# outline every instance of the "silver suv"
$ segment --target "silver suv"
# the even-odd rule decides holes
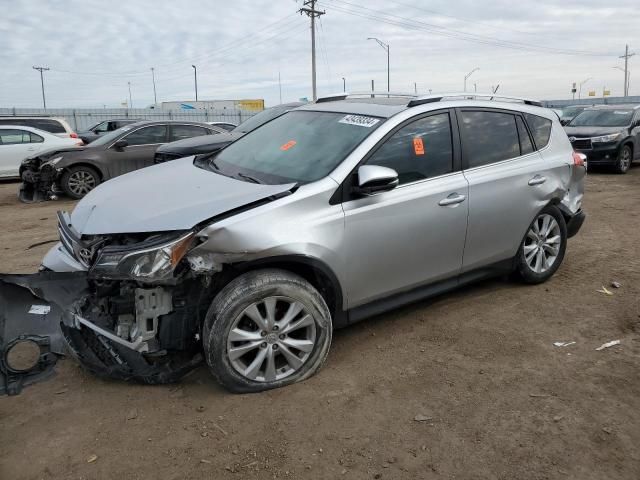
[[[239,139],[217,154],[182,159],[131,173],[102,184],[78,203],[72,214],[59,213],[60,242],[44,257],[41,273],[30,276],[3,276],[2,292],[11,314],[26,304],[46,312],[51,331],[25,323],[11,331],[23,340],[11,342],[4,331],[6,359],[15,347],[47,337],[37,355],[61,354],[65,341],[83,365],[99,375],[152,383],[174,382],[205,359],[217,380],[233,392],[252,392],[283,386],[307,378],[319,370],[329,350],[334,328],[485,278],[513,272],[525,283],[541,283],[553,275],[563,260],[568,238],[576,234],[586,217],[581,208],[585,173],[584,156],[574,153],[556,114],[533,101],[502,97],[460,94],[419,97],[368,94],[325,98],[287,113]],[[31,381],[46,370],[22,370]]]

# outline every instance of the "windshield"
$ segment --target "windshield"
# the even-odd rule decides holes
[[[294,107],[284,106],[277,107],[273,107],[266,109],[261,112],[254,115],[236,127],[231,130],[236,132],[247,133],[252,131],[271,120],[292,109]]]
[[[219,170],[222,174],[255,180],[261,183],[275,184],[292,182],[307,183],[323,178],[342,162],[346,156],[382,123],[383,119],[368,116],[329,112],[299,111],[290,111],[229,145],[216,156],[201,162],[198,166]]]
[[[630,125],[633,114],[633,110],[618,110],[609,109],[605,110],[585,110],[575,117],[569,124],[569,126],[591,126],[614,127],[620,127]]]
[[[89,147],[98,146],[102,146],[107,145],[114,141],[121,135],[125,132],[132,129],[132,125],[128,125],[112,131],[100,137],[96,140],[92,142],[88,145]]]
[[[562,110],[561,117],[566,118],[570,118],[574,117],[585,109],[587,107],[567,107],[563,109]]]

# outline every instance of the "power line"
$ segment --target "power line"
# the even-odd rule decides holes
[[[348,6],[344,7],[332,4],[328,4],[323,1],[319,3],[326,7],[335,9],[341,12],[359,17],[416,30],[426,31],[433,34],[480,44],[490,45],[524,51],[535,51],[549,53],[568,55],[597,56],[613,56],[613,54],[571,50],[566,50],[521,42],[507,41],[483,35],[474,34],[439,26],[416,20],[364,7],[342,0],[332,0]]]

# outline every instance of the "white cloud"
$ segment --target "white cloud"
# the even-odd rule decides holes
[[[265,1],[239,0],[232,2],[194,0],[170,1],[101,2],[90,0],[6,1],[0,21],[0,107],[41,106],[39,75],[31,66],[42,65],[52,68],[44,76],[49,107],[117,106],[128,97],[127,81],[131,83],[134,106],[142,107],[154,102],[150,68],[155,66],[158,100],[190,99],[194,96],[192,63],[197,64],[200,99],[245,98],[265,98],[269,105],[279,102],[278,71],[282,79],[283,102],[310,95],[310,37],[307,18],[295,13],[301,2],[292,0]],[[391,90],[411,91],[415,81],[420,91],[461,91],[465,74],[475,67],[481,67],[469,80],[469,88],[484,91],[499,83],[502,92],[540,98],[569,98],[571,83],[594,77],[583,89],[609,87],[614,95],[621,93],[623,74],[612,67],[624,64],[617,56],[623,54],[624,44],[639,40],[636,34],[640,13],[638,2],[621,0],[606,6],[595,0],[452,1],[388,0],[325,0],[320,8],[328,10],[318,27],[318,86],[320,94],[342,90],[342,77],[346,77],[348,90],[367,90],[373,78],[379,90],[386,88],[386,54],[376,43],[365,39],[375,35],[391,45]],[[494,39],[550,49],[604,53],[610,56],[563,55],[494,46]],[[631,93],[640,94],[640,82],[634,81],[638,56],[631,59]],[[475,42],[463,41],[458,32],[474,36]],[[413,21],[414,28],[408,28],[406,18]]]

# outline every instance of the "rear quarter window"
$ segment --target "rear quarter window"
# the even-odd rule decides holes
[[[549,142],[551,131],[552,121],[543,117],[537,115],[525,113],[524,115],[534,140],[536,148],[541,149],[545,147]]]

